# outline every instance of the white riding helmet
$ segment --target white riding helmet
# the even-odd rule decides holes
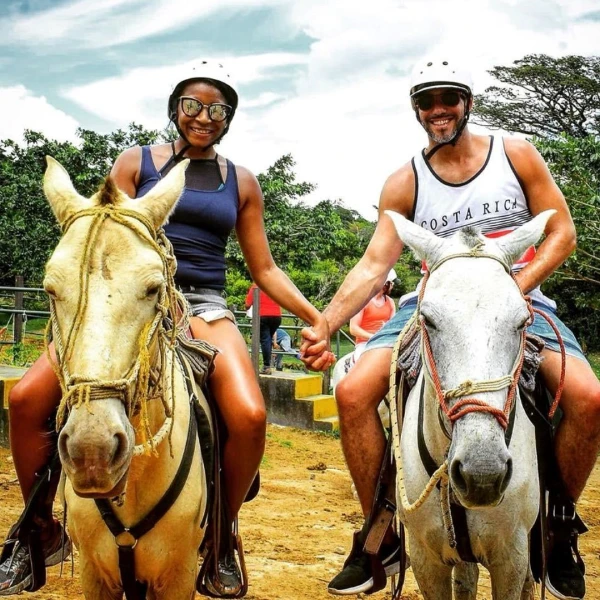
[[[176,123],[177,105],[181,92],[187,83],[196,80],[207,80],[220,90],[223,94],[228,104],[233,108],[228,120],[230,124],[238,105],[238,97],[237,86],[232,77],[222,64],[212,61],[202,61],[195,64],[189,65],[181,72],[178,82],[174,85],[168,100],[168,116],[170,120]]]
[[[416,64],[411,75],[411,84],[410,91],[411,103],[414,109],[416,109],[413,99],[417,94],[431,89],[440,88],[453,88],[466,92],[468,99],[472,96],[473,83],[470,71],[458,63],[454,61],[442,59],[424,59]]]
[[[391,269],[389,272],[385,283],[392,282],[392,283],[397,279],[397,275],[394,269]]]

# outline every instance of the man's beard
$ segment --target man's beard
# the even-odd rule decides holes
[[[428,122],[424,122],[423,126],[428,135],[432,140],[438,144],[445,144],[451,142],[455,138],[457,134],[459,129],[463,123],[464,117],[458,122],[454,122],[451,131],[445,135],[441,135],[433,132],[431,127]]]

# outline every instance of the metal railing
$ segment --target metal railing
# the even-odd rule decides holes
[[[43,310],[32,309],[25,306],[28,294],[45,294],[45,289],[36,287],[25,287],[23,277],[17,276],[15,280],[15,286],[0,286],[0,296],[7,293],[14,296],[13,306],[0,306],[0,313],[11,315],[6,325],[0,329],[4,329],[3,336],[7,333],[10,320],[14,319],[12,340],[5,340],[0,335],[0,345],[17,345],[23,342],[27,322],[29,318],[49,318],[51,312]],[[253,317],[248,323],[245,311],[233,310],[237,320],[237,325],[240,330],[251,329],[249,347],[254,369],[257,375],[259,371],[260,341],[260,310],[259,289],[255,288],[253,296]],[[293,338],[297,332],[303,329],[305,325],[299,324],[300,319],[292,314],[282,314],[282,322],[281,329],[294,333]],[[332,340],[336,356],[340,357],[341,340],[344,339],[354,345],[354,340],[345,332],[340,329]],[[288,352],[274,349],[272,353],[277,354],[295,356],[295,351]],[[329,389],[329,372],[325,372],[323,389]],[[293,321],[294,324],[283,324],[284,321]],[[29,335],[37,335],[30,331]]]

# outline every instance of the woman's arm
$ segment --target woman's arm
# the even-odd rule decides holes
[[[259,184],[253,174],[243,167],[237,167],[240,201],[236,229],[238,240],[252,278],[259,288],[281,306],[310,325],[318,338],[317,350],[323,352],[329,347],[329,329],[326,320],[316,308],[312,306],[284,272],[274,262],[267,239],[264,224],[264,201]],[[333,362],[334,358],[330,352],[325,352],[323,363]]]

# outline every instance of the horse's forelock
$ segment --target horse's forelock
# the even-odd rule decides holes
[[[485,239],[481,233],[477,228],[471,226],[467,226],[459,231],[460,240],[470,249],[476,247],[481,241]]]
[[[111,178],[107,177],[99,190],[97,194],[97,202],[99,206],[115,205],[119,204],[120,200],[120,193],[118,188]]]

